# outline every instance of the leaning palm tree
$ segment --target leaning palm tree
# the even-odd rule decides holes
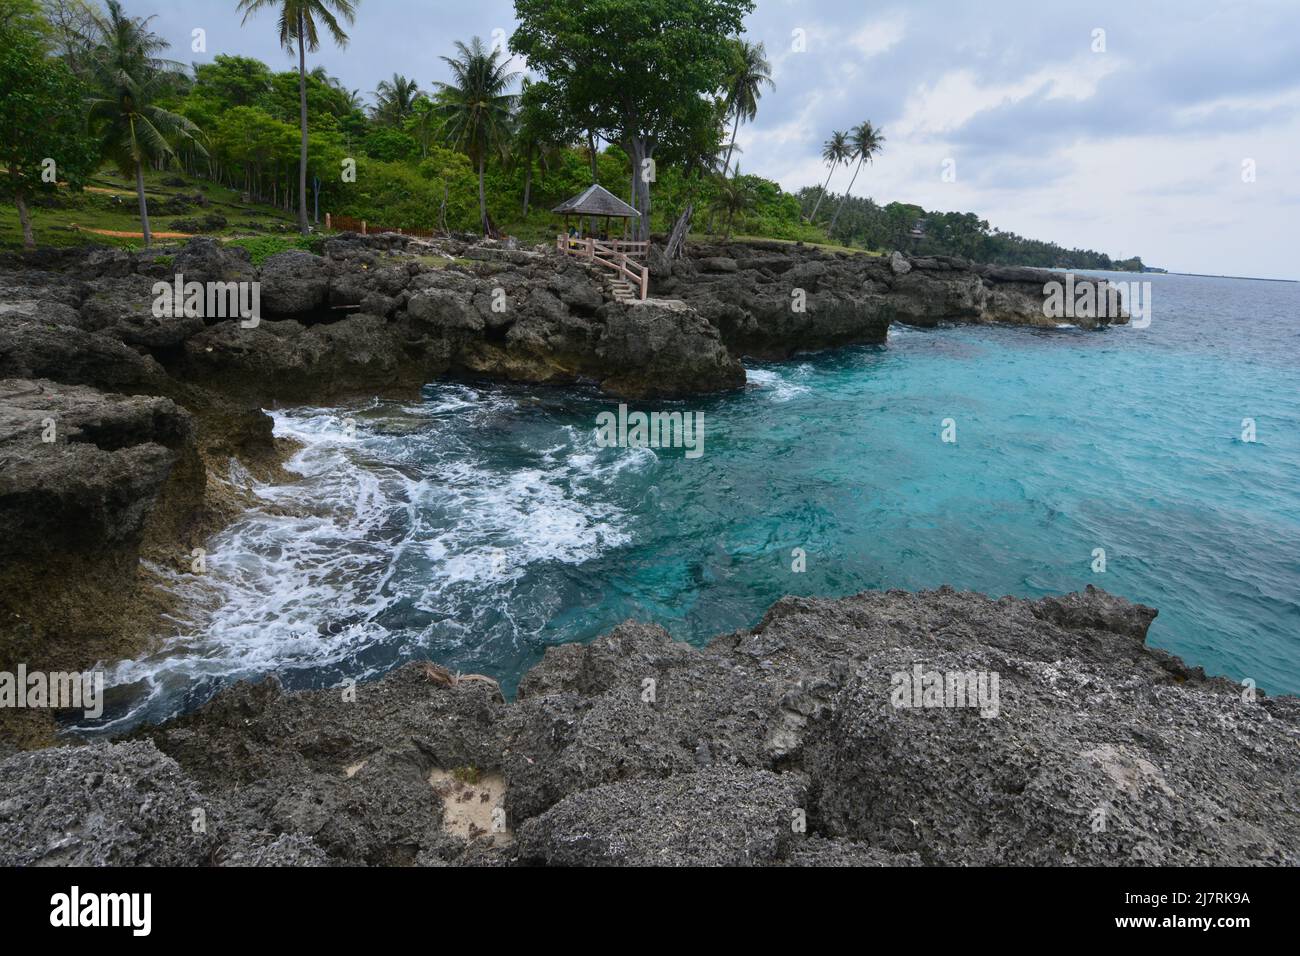
[[[771,77],[771,66],[766,57],[764,43],[753,44],[743,40],[735,42],[735,63],[726,81],[726,110],[733,120],[733,127],[723,172],[730,168],[732,152],[735,148],[739,123],[752,121],[756,115],[758,102],[765,86],[775,87]]]
[[[170,91],[181,65],[155,56],[169,45],[147,28],[150,20],[125,16],[118,0],[109,0],[106,14],[92,14],[93,34],[88,45],[87,68],[97,93],[87,101],[89,124],[100,138],[101,155],[115,164],[123,175],[135,179],[145,247],[152,241],[144,183],[144,164],[167,164],[175,154],[173,142],[185,142],[201,155],[207,155],[199,140],[201,133],[188,118],[153,105],[156,98]]]
[[[386,80],[379,83],[374,93],[376,103],[372,115],[379,124],[399,126],[407,119],[413,115],[415,103],[421,95],[416,81],[394,73],[391,82]]]
[[[513,111],[519,97],[507,92],[519,74],[508,70],[509,60],[499,60],[502,51],[495,48],[488,50],[476,35],[468,46],[458,40],[455,44],[458,54],[455,58],[442,57],[452,71],[453,83],[438,82],[434,108],[439,118],[442,136],[449,145],[466,153],[477,168],[481,225],[486,236],[490,230],[485,191],[485,167],[487,156],[493,152],[504,156],[511,138],[513,127]]]
[[[864,162],[871,162],[872,158],[882,150],[885,140],[883,135],[867,120],[852,130],[851,138],[852,144],[852,155],[858,162],[849,186],[836,209],[827,230],[829,234],[833,230],[841,210],[848,198],[858,173]]]
[[[834,131],[830,139],[825,142],[822,153],[822,157],[829,167],[828,177],[819,195],[809,218],[809,222],[813,222],[819,207],[826,194],[830,179],[837,167],[850,161],[853,151],[848,139],[848,135],[841,131]]]
[[[307,194],[308,125],[306,51],[315,52],[319,47],[317,20],[323,23],[338,46],[346,46],[348,39],[339,22],[340,17],[350,26],[355,20],[356,0],[239,0],[238,9],[244,12],[243,23],[255,12],[272,7],[279,8],[279,38],[283,47],[291,53],[296,49],[299,61],[300,125],[299,192],[298,220],[301,234],[308,235]]]

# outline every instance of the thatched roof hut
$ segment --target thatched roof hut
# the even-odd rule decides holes
[[[587,190],[555,207],[551,212],[567,216],[623,218],[639,218],[640,214],[635,208],[620,199],[598,184],[593,184]]]

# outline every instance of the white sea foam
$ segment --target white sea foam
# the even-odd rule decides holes
[[[546,456],[512,468],[486,462],[500,459],[465,442],[466,418],[486,425],[516,406],[499,394],[483,402],[469,389],[446,388],[428,405],[382,409],[375,404],[346,410],[311,409],[272,413],[276,434],[303,444],[286,466],[298,476],[283,484],[252,486],[260,503],[208,543],[205,575],[159,572],[184,603],[173,634],[154,654],[119,664],[109,673],[109,686],[133,685],[138,698],[126,720],[163,695],[178,693],[198,680],[345,664],[351,677],[369,676],[369,670],[355,664],[358,653],[387,643],[389,651],[367,655],[377,670],[399,657],[406,646],[428,639],[436,621],[439,642],[472,622],[512,622],[512,592],[531,567],[548,562],[578,565],[630,540],[625,514],[602,500],[600,489],[622,469],[653,466],[654,455],[601,453],[590,430],[556,425]],[[384,429],[395,415],[402,425],[394,435]],[[415,621],[408,621],[401,608],[415,608]]]
[[[769,369],[745,369],[748,383],[770,394],[772,402],[785,402],[810,391],[809,386],[790,380],[777,371]],[[795,371],[796,375],[800,369],[807,370],[811,366],[801,365]]]

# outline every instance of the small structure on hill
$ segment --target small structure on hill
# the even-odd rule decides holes
[[[584,259],[614,272],[611,284],[615,297],[621,300],[635,297],[643,300],[647,297],[649,272],[644,262],[649,252],[649,241],[628,240],[631,219],[641,217],[637,210],[598,184],[593,184],[587,190],[555,207],[552,212],[564,216],[564,230],[557,238],[557,250],[563,254]],[[593,220],[604,219],[604,232],[583,236],[583,219]],[[622,239],[613,236],[614,219],[622,220]],[[575,226],[569,222],[574,216],[577,221]]]
[[[908,238],[911,251],[915,253],[918,249],[921,243],[926,237],[926,221],[923,219],[917,219],[908,235]]]

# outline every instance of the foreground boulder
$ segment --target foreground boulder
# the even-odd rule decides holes
[[[0,380],[0,609],[0,670],[22,661],[74,667],[87,664],[81,644],[94,643],[97,654],[116,648],[115,636],[134,629],[134,603],[140,596],[137,563],[147,533],[170,540],[176,553],[188,553],[187,530],[202,502],[205,481],[190,415],[168,398],[106,394],[83,386],[63,385],[46,380]]]
[[[216,846],[212,837],[193,826],[196,810],[206,813],[206,802],[176,764],[147,740],[85,748],[53,748],[21,754],[5,762],[9,774],[0,784],[0,826],[7,838],[0,842],[0,866],[177,866],[206,860]]]
[[[1248,694],[1143,643],[1155,611],[1091,589],[1036,601],[954,592],[867,592],[840,600],[784,598],[754,628],[719,637],[702,649],[674,642],[657,626],[628,622],[590,644],[551,647],[508,704],[486,679],[454,676],[430,663],[409,665],[348,695],[334,689],[286,694],[273,680],[229,687],[196,712],[136,735],[176,762],[158,768],[163,781],[179,773],[209,813],[215,848],[190,846],[183,863],[256,862],[271,856],[334,864],[829,865],[1297,865],[1300,857],[1300,699]],[[48,808],[33,822],[11,811],[22,774],[49,774],[29,756],[0,763],[0,842],[21,859],[37,859],[57,840],[55,823],[85,810],[83,792],[36,784]],[[129,834],[151,799],[142,781],[138,797],[117,794],[98,805],[104,834]],[[99,743],[76,750],[80,773],[116,765],[115,745]]]

